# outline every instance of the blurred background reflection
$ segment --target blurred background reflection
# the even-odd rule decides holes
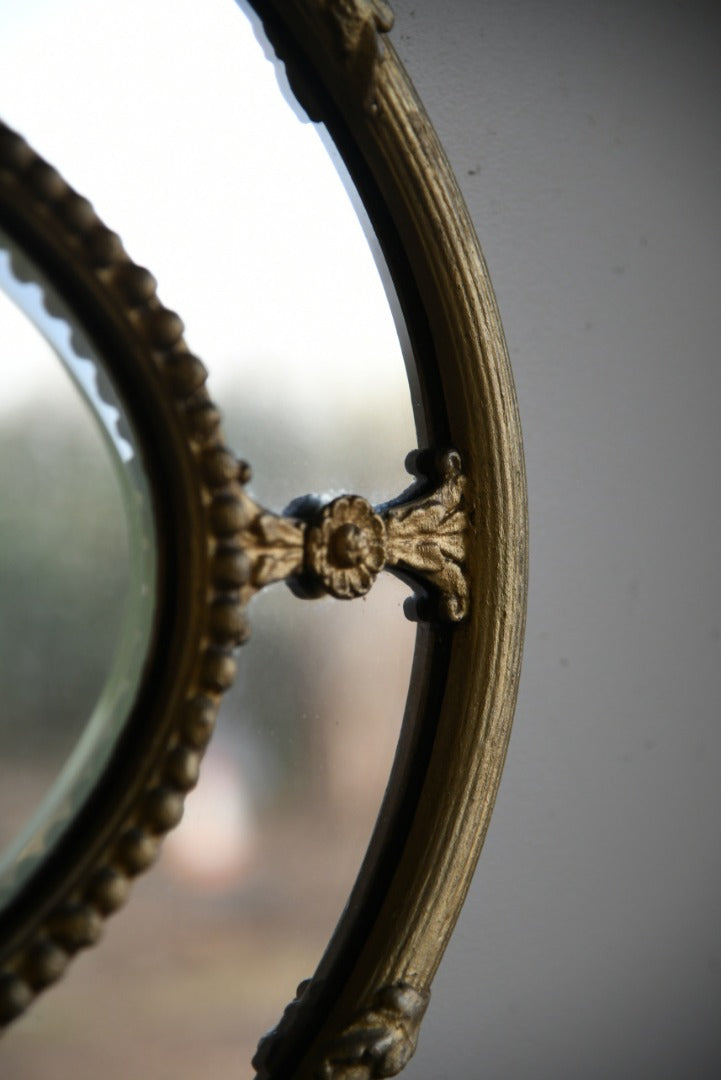
[[[4,711],[0,720],[0,910],[52,846],[91,789],[116,742],[135,696],[150,638],[154,611],[155,545],[149,493],[131,422],[91,345],[52,286],[0,228],[0,339],[4,348],[6,393],[0,404],[2,451],[0,462],[0,590],[0,684]]]
[[[407,483],[402,461],[416,441],[402,346],[367,236],[317,130],[292,111],[248,20],[232,0],[131,2],[118,7],[77,0],[39,1],[0,7],[0,90],[5,118],[60,170],[121,236],[131,256],[154,271],[163,301],[183,314],[188,343],[210,367],[210,393],[224,411],[226,439],[253,467],[255,497],[278,511],[299,494],[355,491],[377,502],[398,494]],[[164,1076],[244,1075],[259,1035],[276,1021],[299,981],[313,972],[357,872],[385,787],[406,695],[415,631],[401,613],[406,587],[383,577],[364,601],[303,603],[281,586],[256,599],[251,610],[252,638],[241,652],[239,679],[223,706],[216,735],[181,827],[166,843],[159,867],[136,885],[128,910],[109,922],[102,947],[79,958],[66,979],[10,1031],[0,1051],[4,1071],[15,1078]],[[71,413],[38,395],[43,382],[7,365],[11,385],[2,414],[3,462],[13,453],[50,467],[57,499],[69,499],[83,468],[82,495],[99,528],[107,528],[98,447],[77,444]],[[70,665],[61,657],[46,681],[32,680],[35,712],[47,720],[36,739],[36,761],[56,730],[56,701],[75,692],[63,682]],[[101,571],[76,579],[63,567],[58,573],[73,594],[100,600],[105,613],[115,608]],[[27,663],[44,664],[62,636],[59,630]],[[83,645],[79,649],[93,672],[98,664]],[[42,612],[41,588],[27,593]],[[98,541],[97,549],[111,560],[111,548]]]

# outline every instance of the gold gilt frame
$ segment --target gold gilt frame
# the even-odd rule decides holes
[[[368,590],[381,569],[390,569],[424,590],[409,699],[391,777],[369,848],[345,910],[314,976],[301,986],[275,1030],[262,1040],[253,1063],[261,1080],[369,1080],[399,1073],[414,1052],[433,977],[465,896],[487,828],[503,766],[517,691],[525,613],[527,546],[525,478],[515,393],[492,288],[467,212],[441,147],[387,36],[393,17],[382,0],[250,0],[305,110],[325,123],[349,170],[383,248],[412,344],[422,403],[415,487],[391,505],[375,508],[354,494],[324,506],[307,500],[290,518],[268,513],[244,492],[247,470],[223,445],[219,416],[204,390],[204,368],[183,343],[181,321],[159,303],[151,274],[130,262],[116,235],[100,224],[91,207],[15,134],[0,127],[0,224],[50,277],[95,343],[135,424],[152,492],[158,542],[159,581],[153,637],[137,698],[117,748],[84,807],[10,906],[0,914],[0,1019],[7,1024],[61,974],[73,953],[97,940],[103,918],[124,903],[132,877],[152,864],[162,835],[180,820],[185,792],[194,786],[221,694],[235,675],[234,649],[247,636],[244,608],[258,588],[286,578],[302,596],[327,592],[347,600]]]

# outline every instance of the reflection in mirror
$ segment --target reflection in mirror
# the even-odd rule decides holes
[[[0,228],[0,339],[6,361],[0,403],[0,601],[0,695],[4,706],[0,724],[0,909],[9,902],[53,845],[98,779],[133,704],[151,637],[154,598],[155,548],[149,493],[130,424],[94,350],[52,286]]]
[[[81,0],[33,0],[4,13],[0,49],[0,93],[13,106],[4,118],[28,138],[120,233],[132,258],[149,266],[160,282],[160,297],[183,314],[188,344],[210,367],[210,394],[223,407],[226,441],[253,465],[253,493],[263,505],[279,511],[300,494],[358,492],[376,504],[398,494],[409,482],[402,463],[417,441],[404,363],[387,296],[361,224],[318,131],[292,111],[247,19],[232,0],[132,0],[120,8]],[[136,885],[127,912],[109,924],[103,947],[80,958],[64,985],[46,996],[6,1037],[2,1057],[17,1069],[42,1074],[43,1061],[59,1060],[77,1077],[144,1075],[247,1075],[254,1046],[319,959],[356,875],[382,798],[405,701],[415,634],[401,612],[407,588],[383,574],[367,598],[347,605],[330,600],[302,603],[279,585],[256,598],[249,612],[253,636],[239,657],[239,678],[225,705],[182,826],[167,842],[158,869]]]

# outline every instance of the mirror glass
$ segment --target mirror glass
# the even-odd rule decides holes
[[[358,493],[377,503],[398,495],[410,481],[402,463],[417,443],[404,352],[376,246],[322,131],[299,116],[252,18],[231,0],[130,0],[122,5],[100,5],[91,0],[29,0],[3,9],[0,39],[0,91],[5,117],[92,202],[105,223],[119,232],[131,258],[153,270],[162,301],[182,314],[188,344],[209,366],[209,394],[222,407],[226,440],[253,468],[252,494],[276,512],[302,494]],[[407,692],[416,628],[402,616],[407,587],[383,574],[366,598],[349,603],[299,600],[280,584],[257,596],[250,607],[251,639],[240,652],[238,680],[225,703],[182,825],[166,841],[158,868],[137,883],[127,910],[109,923],[102,947],[79,958],[64,986],[45,996],[5,1039],[3,1055],[15,1068],[40,1073],[53,1048],[76,1077],[154,1076],[250,1075],[249,1061],[261,1032],[276,1022],[300,980],[312,974],[355,879],[386,785]]]
[[[0,341],[4,359],[0,403],[0,689],[3,707],[0,719],[0,908],[9,902],[78,809],[105,765],[135,698],[151,636],[154,600],[155,546],[149,492],[131,425],[94,349],[50,283],[0,229]]]

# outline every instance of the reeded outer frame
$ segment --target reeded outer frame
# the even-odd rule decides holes
[[[483,842],[503,766],[517,690],[525,612],[527,533],[524,466],[515,396],[504,340],[488,275],[463,202],[437,138],[387,37],[392,17],[382,0],[251,0],[304,108],[328,126],[379,237],[411,339],[422,406],[417,420],[422,447],[458,450],[465,477],[465,497],[470,526],[464,570],[469,586],[469,613],[461,623],[420,623],[410,694],[390,783],[360,875],[318,969],[259,1048],[254,1062],[260,1080],[360,1080],[395,1075],[413,1054],[432,980],[465,896]],[[235,541],[243,527],[241,474],[221,441],[217,414],[202,388],[203,368],[182,344],[180,320],[159,305],[151,276],[130,264],[115,235],[102,228],[89,207],[7,130],[0,132],[0,222],[58,284],[108,365],[136,426],[153,492],[160,565],[158,615],[142,686],[124,737],[95,792],[59,846],[0,920],[0,1014],[7,1021],[60,973],[71,953],[95,940],[103,916],[123,902],[130,878],[151,863],[161,835],[181,817],[183,793],[193,785],[221,691],[233,676],[232,648],[246,632],[238,600],[248,570]]]
[[[417,421],[422,446],[457,448],[463,463],[472,533],[465,568],[470,583],[470,612],[462,624],[420,626],[406,715],[388,789],[363,867],[334,935],[313,979],[303,985],[274,1033],[262,1042],[254,1063],[262,1080],[317,1077],[354,1080],[395,1075],[412,1056],[433,978],[465,897],[484,840],[504,763],[518,687],[525,617],[527,569],[527,521],[525,475],[517,404],[504,337],[488,273],[463,199],[428,117],[386,35],[392,24],[390,8],[380,0],[250,0],[286,69],[295,94],[312,117],[324,121],[351,174],[383,248],[411,340],[423,405]]]

